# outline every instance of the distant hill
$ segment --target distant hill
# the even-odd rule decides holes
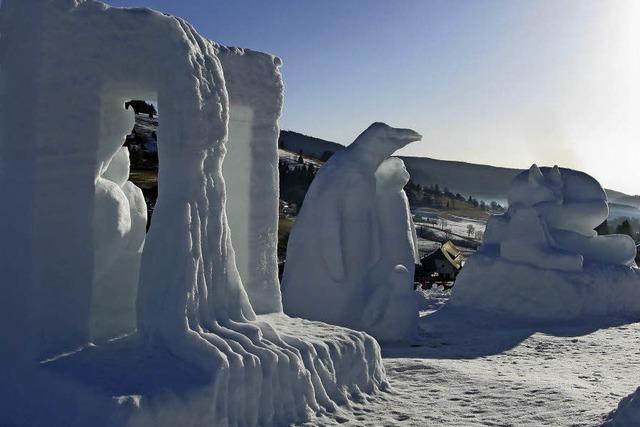
[[[344,147],[343,145],[333,142],[309,136],[292,131],[282,130],[279,139],[279,148],[292,152],[299,153],[302,149],[303,154],[319,160],[326,160],[326,153],[333,153]]]
[[[413,181],[424,186],[438,184],[442,189],[447,188],[454,193],[460,193],[466,196],[472,196],[480,200],[493,201],[504,204],[510,183],[515,175],[521,172],[521,170],[498,167],[454,161],[448,161],[422,157],[402,157]]]
[[[523,170],[455,161],[439,160],[426,157],[409,157],[401,156],[410,174],[413,182],[425,186],[439,185],[441,189],[448,188],[451,192],[473,197],[488,202],[493,201],[504,203],[507,197],[508,188],[513,177]],[[281,131],[280,144],[289,151],[298,152],[302,149],[303,155],[320,159],[328,152],[332,153],[344,147],[340,144],[290,131]],[[620,205],[625,205],[629,207],[640,208],[640,196],[632,196],[613,190],[606,190],[610,201]]]
[[[640,196],[636,195],[629,195],[613,190],[606,190],[608,198],[611,202],[615,202],[617,204],[629,206],[634,207],[640,209]]]
[[[495,167],[491,166],[452,161],[445,161],[422,157],[401,157],[405,163],[413,182],[425,186],[431,186],[437,183],[443,190],[446,186],[451,192],[473,197],[488,201],[504,202],[510,181],[521,170]],[[290,131],[282,131],[280,137],[280,147],[296,153],[302,151],[303,155],[320,159],[328,152],[333,153],[344,147],[340,144]]]

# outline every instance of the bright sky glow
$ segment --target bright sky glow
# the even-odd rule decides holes
[[[434,1],[422,0],[251,0],[188,0],[108,0],[115,6],[146,6],[178,15],[192,22],[201,33],[221,43],[249,47],[282,56],[286,96],[282,127],[346,144],[372,121],[385,121],[391,125],[412,127],[424,135],[424,141],[403,149],[402,154],[523,168],[535,163],[577,168],[592,174],[607,187],[640,195],[638,146],[640,142],[640,2],[635,0],[513,0]]]

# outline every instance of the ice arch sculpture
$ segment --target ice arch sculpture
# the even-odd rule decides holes
[[[521,173],[514,178],[509,191],[509,208],[505,214],[492,216],[488,222],[481,248],[467,262],[456,281],[451,302],[451,306],[465,306],[541,320],[568,319],[591,315],[626,314],[640,315],[640,279],[634,261],[636,250],[633,240],[625,235],[598,236],[594,229],[608,217],[608,206],[605,192],[597,181],[587,174],[569,169],[538,167],[534,164],[529,170]]]
[[[361,133],[351,145],[339,151],[321,168],[310,187],[289,239],[283,282],[283,298],[286,313],[292,315],[365,330],[385,317],[386,303],[390,290],[407,283],[411,294],[413,277],[407,269],[413,270],[413,254],[409,243],[410,219],[403,221],[407,217],[406,206],[402,202],[402,185],[396,189],[396,200],[391,203],[402,212],[391,215],[397,217],[401,231],[390,245],[406,243],[407,251],[400,249],[400,258],[389,260],[388,247],[382,248],[380,221],[378,207],[376,203],[376,171],[394,152],[412,142],[420,140],[421,136],[412,130],[393,128],[383,123],[374,123]],[[412,264],[396,271],[390,264],[404,259]],[[389,205],[383,194],[380,203]],[[400,179],[405,178],[401,171],[395,171],[400,175]],[[381,187],[382,194],[390,190]],[[385,186],[385,179],[380,179],[381,185]],[[392,258],[398,256],[392,249]],[[382,330],[371,327],[371,331]],[[392,227],[386,222],[385,228]]]
[[[279,312],[279,295],[272,279],[277,208],[277,183],[274,179],[277,121],[283,99],[278,58],[245,50],[225,48],[203,38],[184,20],[145,9],[115,9],[93,0],[5,0],[0,11],[0,218],[0,281],[3,293],[0,303],[0,334],[14,349],[0,356],[6,369],[0,380],[0,424],[55,425],[280,425],[308,418],[311,414],[337,411],[336,406],[386,387],[379,346],[370,336],[359,332],[291,319]],[[127,160],[120,147],[134,120],[122,105],[129,99],[157,100],[162,114],[158,135],[160,167],[158,200],[152,225],[144,243],[138,225],[142,219],[137,210],[139,194],[126,183]],[[89,345],[94,289],[112,272],[137,274],[134,269],[118,268],[122,256],[138,256],[143,243],[136,307],[137,332],[96,346]],[[223,174],[224,153],[236,142],[236,160],[250,164],[251,179],[265,178],[265,197],[236,203],[244,208],[255,202],[266,210],[262,224],[250,216],[237,223],[261,235],[258,252],[235,255],[225,202],[246,189],[246,183],[233,183],[228,195],[224,182],[236,179],[232,173]],[[257,257],[260,262],[246,263],[243,257]],[[252,299],[262,314],[256,317]],[[238,272],[236,259],[246,267]]]

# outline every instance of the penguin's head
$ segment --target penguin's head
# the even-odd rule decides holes
[[[382,162],[375,173],[377,187],[387,189],[403,189],[410,179],[410,175],[405,166],[404,162],[400,159],[396,157],[390,157]]]
[[[411,129],[395,128],[381,122],[374,122],[354,140],[354,144],[362,144],[373,150],[379,150],[388,157],[396,151],[412,142],[418,141],[422,139],[421,135]]]

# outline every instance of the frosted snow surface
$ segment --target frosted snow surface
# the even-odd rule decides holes
[[[421,136],[412,130],[393,128],[383,123],[374,123],[357,137],[352,144],[333,155],[319,171],[308,191],[289,238],[282,288],[284,308],[287,314],[368,331],[385,340],[401,340],[410,334],[418,315],[417,305],[412,311],[410,300],[415,297],[412,287],[413,267],[415,256],[415,238],[407,202],[402,187],[409,177],[401,160],[389,160],[381,166],[394,152],[412,142],[420,140]],[[394,330],[392,325],[394,321],[399,322]]]
[[[410,345],[384,345],[382,351],[391,392],[352,403],[350,410],[313,418],[301,425],[308,426],[348,425],[360,426],[595,426],[600,424],[619,401],[637,388],[640,371],[640,323],[629,323],[629,319],[612,317],[562,324],[535,325],[530,322],[517,322],[507,318],[497,318],[491,314],[468,316],[462,310],[441,313],[435,312],[420,319],[421,336]],[[440,307],[448,292],[430,291],[424,294],[432,308]]]
[[[146,235],[147,209],[142,191],[128,180],[130,163],[128,149],[122,146],[113,156],[102,173],[96,180],[96,191],[94,201],[94,281],[92,293],[92,315],[90,327],[91,339],[97,341],[115,337],[129,332],[135,329],[135,302],[139,275],[140,261]]]
[[[640,314],[640,276],[634,262],[636,251],[634,241],[626,235],[598,236],[593,229],[608,217],[607,199],[603,189],[595,179],[581,172],[557,168],[539,168],[534,164],[530,170],[516,176],[509,191],[509,208],[505,214],[493,216],[488,221],[481,248],[469,259],[455,283],[451,305],[505,313],[538,320],[573,319],[589,315]]]
[[[411,339],[416,332],[419,313],[418,303],[420,299],[413,290],[413,281],[415,265],[419,261],[416,231],[410,212],[408,199],[403,189],[410,177],[402,160],[398,158],[390,158],[381,163],[375,174],[376,182],[376,195],[375,204],[381,249],[380,257],[369,273],[367,281],[371,294],[369,303],[365,308],[363,327],[381,342],[391,342]]]
[[[283,104],[283,84],[280,72],[281,59],[271,55],[242,48],[232,48],[216,45],[216,53],[223,67],[230,105],[228,150],[223,165],[223,175],[228,196],[226,207],[236,259],[236,264],[253,309],[259,314],[281,312],[282,306],[277,264],[277,239],[279,187],[278,182],[278,147],[272,142],[278,140],[279,134],[278,120]]]
[[[244,49],[225,48],[203,38],[184,20],[146,9],[117,9],[93,0],[8,0],[2,3],[0,90],[0,249],[0,270],[3,294],[0,304],[0,335],[13,349],[1,354],[0,425],[122,426],[282,425],[336,410],[337,405],[347,404],[357,389],[368,394],[387,387],[377,342],[364,333],[318,324],[312,328],[332,332],[306,339],[303,321],[281,315],[276,273],[277,169],[277,122],[283,100],[278,58]],[[157,101],[162,114],[158,131],[159,193],[150,232],[144,237],[144,205],[139,190],[128,182],[128,159],[121,147],[134,119],[123,107],[130,98]],[[237,175],[223,168],[227,148],[232,163],[246,165],[249,179],[224,186]],[[260,217],[242,217],[230,228],[227,216],[248,208],[260,210]],[[241,193],[261,179],[263,198],[243,199]],[[283,332],[255,314],[256,310],[282,317]],[[233,233],[244,226],[251,234]]]

